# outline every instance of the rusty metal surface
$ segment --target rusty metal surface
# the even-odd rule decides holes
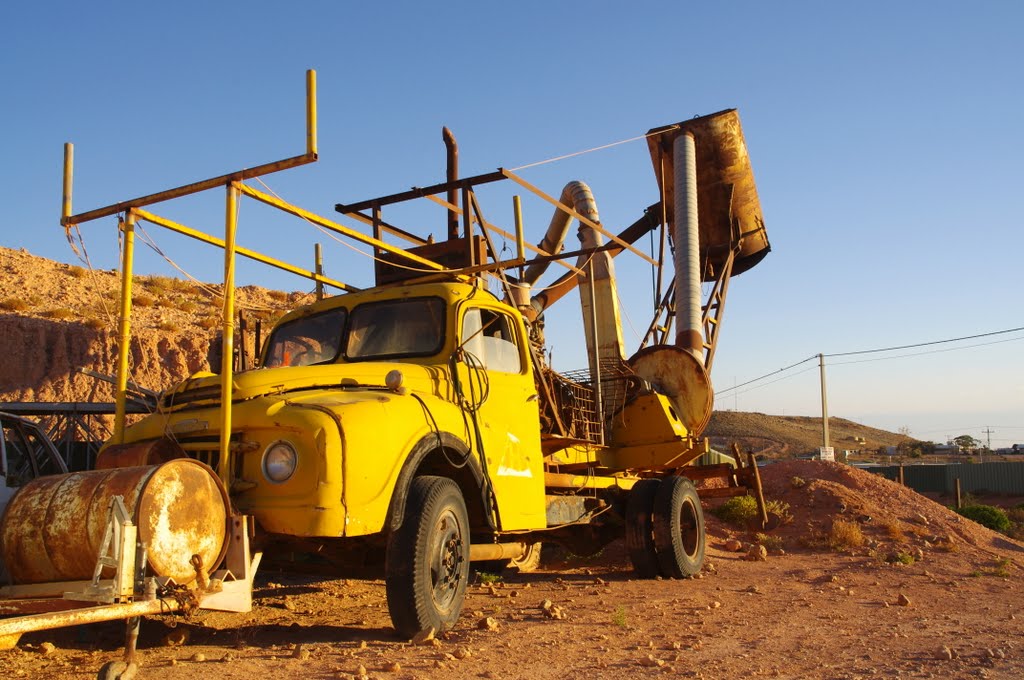
[[[166,437],[154,440],[150,440],[121,445],[110,446],[102,450],[98,456],[94,467],[98,470],[139,466],[159,465],[174,459],[186,457],[186,452],[173,440]]]
[[[687,351],[674,346],[660,345],[639,350],[628,362],[638,376],[652,385],[656,391],[672,399],[678,418],[693,436],[700,436],[711,417],[713,402],[713,393],[709,376],[700,361]]]
[[[730,252],[739,243],[740,247],[733,270],[735,276],[756,265],[770,250],[752,169],[738,113],[735,109],[730,109],[649,131],[648,143],[656,176],[664,163],[664,177],[657,177],[666,202],[666,212],[670,223],[674,224],[674,200],[671,189],[674,185],[674,173],[672,147],[675,137],[690,131],[695,137],[698,193],[698,216],[701,261],[711,264],[710,270],[704,272],[704,281],[712,281]]]
[[[195,572],[189,562],[193,554],[201,554],[204,564],[212,566],[219,562],[224,552],[228,500],[222,484],[209,468],[191,459],[177,459],[158,466],[135,467],[101,470],[40,478],[24,486],[11,500],[0,524],[0,541],[8,570],[14,583],[37,583],[91,579],[106,527],[110,500],[121,495],[138,528],[139,540],[147,543],[149,568],[156,575],[169,577],[182,584],[195,580]]]
[[[83,608],[67,611],[51,612],[18,617],[0,621],[0,640],[12,638],[16,641],[19,635],[30,632],[127,618],[175,611],[181,606],[173,597],[163,600],[154,600]]]

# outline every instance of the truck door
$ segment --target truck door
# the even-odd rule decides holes
[[[520,323],[503,311],[480,306],[463,307],[460,338],[464,359],[458,363],[459,377],[465,399],[475,406],[475,421],[482,441],[487,467],[497,501],[501,530],[542,528],[546,525],[543,458],[540,445],[538,402],[534,382]],[[473,442],[474,451],[479,443]]]

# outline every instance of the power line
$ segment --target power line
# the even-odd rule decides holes
[[[837,353],[824,354],[825,357],[836,357],[885,352],[941,344],[997,335],[1020,331],[1024,330],[1024,326],[1015,328],[980,334],[948,339],[883,348]]]
[[[941,340],[918,343],[906,345],[838,353],[829,353],[822,355],[826,357],[835,357],[859,355],[884,352],[928,346],[992,336],[1021,331],[1024,331],[1024,327],[1007,329],[991,332]],[[809,361],[816,359],[819,355],[813,355],[805,359],[780,369],[770,372],[758,377],[716,392],[716,395],[722,395],[772,376],[792,369]],[[1020,340],[1024,338],[1014,338],[1006,341]],[[840,366],[846,363],[859,363],[857,362],[841,362]],[[976,346],[997,343],[982,343]],[[917,354],[910,354],[902,356],[914,356]]]
[[[831,363],[830,366],[837,366],[882,361],[927,355],[937,353],[942,353],[997,344],[1024,340],[1024,336],[1019,337],[999,340],[983,343],[979,343],[950,348],[930,350],[926,351],[869,359],[864,359]],[[824,355],[827,356],[837,356],[835,355]]]
[[[812,355],[812,356],[783,368],[771,372],[754,379],[733,386],[716,392],[716,395],[724,394],[735,390],[741,387],[757,382],[773,375],[787,371],[809,361],[816,359],[818,355]]]

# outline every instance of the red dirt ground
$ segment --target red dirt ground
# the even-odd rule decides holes
[[[414,645],[398,638],[390,627],[382,581],[329,580],[265,569],[258,578],[255,609],[247,614],[200,613],[189,621],[175,616],[145,620],[139,646],[142,678],[193,678],[201,674],[249,680],[259,676],[330,678],[611,678],[656,676],[698,678],[1024,678],[1021,571],[1024,546],[975,524],[911,490],[856,469],[833,463],[784,462],[762,468],[767,497],[788,504],[791,521],[772,533],[781,543],[761,562],[724,548],[728,539],[750,542],[755,534],[726,525],[706,512],[708,528],[707,563],[699,578],[684,580],[635,580],[621,545],[613,544],[594,559],[556,559],[534,574],[507,575],[498,584],[472,584],[459,625],[432,645]],[[119,658],[124,626],[113,624],[26,635],[16,649],[0,653],[0,668],[14,677],[92,678],[103,663]],[[827,546],[835,520],[860,528],[864,545],[835,549]],[[550,618],[540,606],[547,599],[562,610],[565,618]],[[887,561],[900,554],[915,558],[912,564]],[[497,623],[497,631],[480,628],[488,616]]]

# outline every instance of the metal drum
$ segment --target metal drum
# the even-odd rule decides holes
[[[97,470],[137,466],[146,466],[159,465],[170,460],[188,457],[178,443],[167,437],[162,438],[142,441],[129,444],[107,446],[100,451],[93,467]]]
[[[770,249],[750,161],[737,110],[730,109],[649,131],[647,140],[655,171],[666,204],[665,209],[674,234],[674,172],[672,146],[676,137],[688,133],[694,135],[696,154],[698,219],[701,261],[711,266],[702,274],[705,281],[714,281],[731,250],[738,250],[731,274],[737,275],[751,268],[763,259]]]
[[[210,572],[220,561],[226,548],[226,529],[230,503],[221,481],[208,466],[186,457],[157,465],[91,471],[37,478],[23,487],[11,500],[0,523],[0,550],[13,583],[22,584],[91,579],[104,537],[112,497],[121,496],[138,529],[138,541],[146,543],[149,573],[186,585],[197,577],[189,559],[198,554],[205,570]]]

